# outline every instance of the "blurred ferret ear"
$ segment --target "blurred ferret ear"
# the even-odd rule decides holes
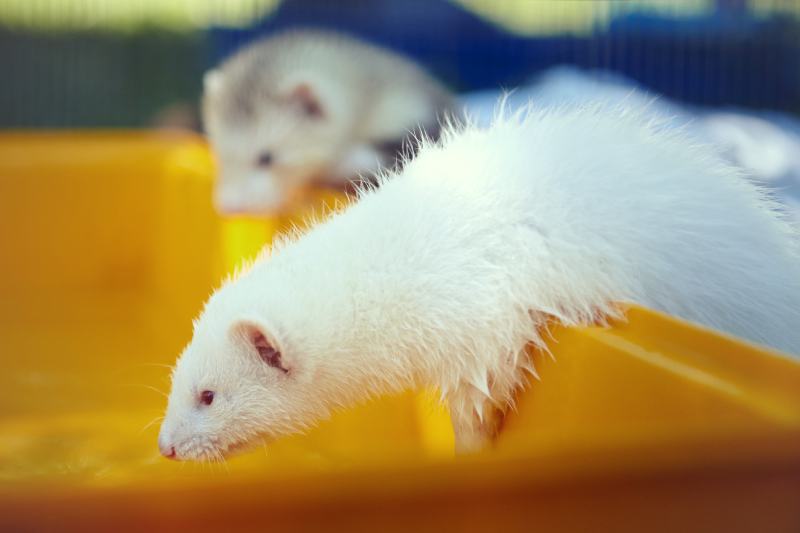
[[[284,373],[289,373],[289,369],[285,362],[278,343],[269,333],[268,329],[257,322],[249,319],[242,319],[235,322],[232,326],[230,331],[231,335],[246,343],[259,357],[264,363]]]
[[[300,82],[292,87],[288,94],[289,100],[294,103],[298,104],[306,115],[313,118],[321,118],[325,116],[324,110],[319,98],[309,82]]]
[[[221,72],[217,69],[213,69],[205,73],[203,78],[204,90],[206,94],[214,94],[218,93],[221,89],[223,82],[223,76]]]

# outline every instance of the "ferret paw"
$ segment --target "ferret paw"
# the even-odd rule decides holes
[[[455,437],[455,449],[457,454],[467,454],[474,453],[491,448],[499,432],[501,431],[505,414],[502,410],[496,407],[486,408],[486,412],[482,418],[475,414],[468,421],[460,423],[453,422]]]

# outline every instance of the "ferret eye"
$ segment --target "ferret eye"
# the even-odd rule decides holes
[[[257,166],[264,168],[268,167],[272,164],[273,160],[273,155],[269,152],[265,152],[260,153],[257,160]]]
[[[203,390],[200,395],[200,402],[204,405],[208,406],[212,404],[214,399],[214,392],[209,390]]]

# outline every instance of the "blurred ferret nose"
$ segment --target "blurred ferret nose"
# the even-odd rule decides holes
[[[217,184],[214,193],[214,205],[218,212],[225,215],[256,214],[257,215],[270,213],[281,207],[286,200],[285,194],[279,186],[276,177],[262,172],[257,172],[243,180],[235,180],[223,181]]]

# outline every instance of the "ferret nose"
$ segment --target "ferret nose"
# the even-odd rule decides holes
[[[160,452],[165,458],[172,459],[176,459],[176,452],[174,446],[163,446],[159,445]]]
[[[177,459],[175,447],[167,442],[159,435],[158,444],[160,453],[166,458],[171,459]]]

